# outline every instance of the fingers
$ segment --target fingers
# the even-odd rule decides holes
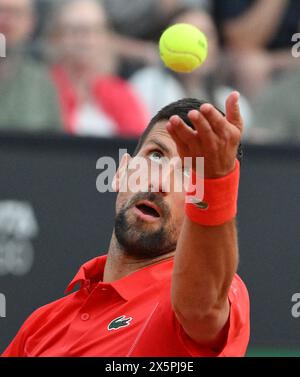
[[[198,135],[201,135],[209,133],[213,133],[213,131],[210,125],[206,119],[200,112],[196,110],[193,110],[189,112],[188,116],[198,133]]]
[[[222,138],[226,139],[228,135],[228,130],[226,126],[227,124],[226,118],[212,105],[210,104],[203,104],[200,109],[201,113],[205,118],[209,124],[215,134]]]
[[[234,140],[234,143],[240,136],[240,131],[242,131],[243,121],[240,112],[238,100],[239,100],[239,92],[233,92],[228,98],[226,104],[226,109],[227,113],[226,117],[212,105],[208,103],[201,106],[199,110],[193,110],[188,113],[188,117],[194,126],[194,130],[190,127],[177,115],[172,116],[169,120],[167,128],[177,145],[181,145],[183,147],[199,147],[200,144],[207,147],[214,147],[220,138],[224,141]]]
[[[170,121],[167,123],[166,128],[172,138],[176,144],[177,150],[180,156],[187,156],[189,155],[188,151],[188,147],[186,143],[179,137],[176,131],[176,129],[179,123],[180,123],[179,120],[176,120],[172,119],[172,122]]]
[[[242,131],[243,127],[243,120],[240,111],[239,100],[240,96],[239,92],[235,92],[237,91],[231,93],[227,99],[226,104],[226,117],[229,122],[234,125],[241,131]]]
[[[202,113],[196,110],[193,110],[189,112],[188,116],[189,118],[192,122],[197,132],[198,141],[206,144],[206,146],[213,145],[216,140],[216,136],[212,128],[207,120],[203,115]]]
[[[196,134],[196,132],[185,124],[185,122],[178,116],[176,115],[171,117],[167,126],[167,129],[172,136],[182,143],[186,144],[188,145],[194,141]]]
[[[175,141],[176,145],[178,145],[178,143],[182,143],[182,141],[178,138],[176,133],[175,132],[174,127],[169,121],[166,126],[166,128],[173,140]]]

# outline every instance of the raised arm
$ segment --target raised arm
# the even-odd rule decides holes
[[[186,216],[176,249],[172,282],[172,305],[178,319],[187,334],[197,343],[218,348],[225,340],[230,307],[228,299],[229,289],[238,264],[238,253],[237,234],[235,220],[231,219],[220,225],[214,226],[202,225],[191,220]],[[180,158],[187,156],[194,157],[203,156],[205,165],[204,177],[211,180],[211,184],[231,174],[236,165],[236,156],[241,136],[243,125],[238,103],[239,94],[235,92],[229,96],[226,104],[227,112],[225,117],[211,105],[207,104],[203,105],[200,111],[193,111],[188,114],[195,127],[195,131],[191,129],[177,116],[172,117],[167,126],[168,131],[176,143]]]

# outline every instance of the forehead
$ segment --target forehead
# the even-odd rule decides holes
[[[157,123],[156,123],[151,130],[147,136],[141,148],[142,149],[151,143],[151,144],[156,142],[162,144],[169,150],[170,154],[174,155],[178,155],[176,145],[174,141],[166,129],[166,127],[167,121],[161,121]]]

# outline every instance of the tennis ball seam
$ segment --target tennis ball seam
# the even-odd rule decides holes
[[[192,52],[185,51],[181,51],[179,52],[170,48],[167,46],[165,41],[163,40],[162,39],[163,46],[167,51],[173,54],[185,56],[189,56],[189,55],[194,57],[199,61],[200,65],[203,61],[199,56]]]

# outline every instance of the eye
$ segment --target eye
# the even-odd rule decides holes
[[[156,150],[149,152],[149,156],[150,160],[151,160],[158,163],[162,163],[164,155],[163,157],[163,155],[160,151]]]

